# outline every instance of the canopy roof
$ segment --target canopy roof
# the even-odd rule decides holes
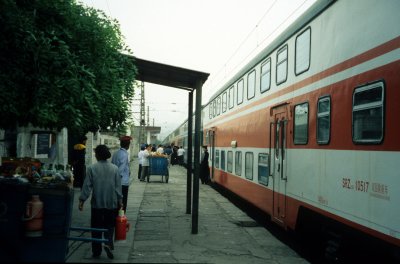
[[[202,72],[178,67],[160,63],[146,60],[134,57],[135,64],[138,70],[138,74],[135,78],[138,80],[151,83],[192,91],[196,89],[196,83],[200,81],[202,85],[208,79],[209,73]]]

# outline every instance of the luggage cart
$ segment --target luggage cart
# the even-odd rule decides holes
[[[149,158],[149,175],[147,181],[149,181],[150,176],[153,175],[161,175],[162,177],[162,182],[164,182],[164,175],[166,180],[165,182],[168,183],[169,177],[168,162],[168,158],[166,157],[160,157],[152,156],[150,157]]]

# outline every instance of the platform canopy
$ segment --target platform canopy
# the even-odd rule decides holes
[[[202,72],[179,67],[169,65],[151,61],[146,60],[134,57],[135,64],[138,70],[138,74],[136,77],[137,80],[161,85],[166,86],[192,91],[196,89],[196,86],[199,81],[203,84],[207,80],[209,73]]]
[[[136,76],[136,80],[185,90],[189,92],[188,103],[188,131],[193,131],[192,127],[193,109],[193,95],[196,90],[195,111],[194,148],[192,146],[192,133],[188,133],[187,160],[187,214],[192,213],[192,233],[197,235],[198,231],[199,182],[199,178],[200,170],[199,166],[200,162],[201,122],[201,107],[202,87],[206,80],[208,79],[209,73],[202,72],[155,62],[142,59],[136,57],[130,56],[134,61],[138,71]],[[192,159],[193,155],[194,178],[193,185],[193,210],[191,210],[192,182]]]

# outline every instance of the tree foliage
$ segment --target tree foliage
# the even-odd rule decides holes
[[[129,107],[133,97],[136,68],[131,57],[124,55],[132,53],[126,45],[120,31],[118,22],[109,18],[101,11],[79,5],[73,0],[1,0],[0,5],[0,107],[1,116],[0,128],[13,128],[30,124],[34,126],[55,129],[66,127],[72,132],[81,134],[101,128],[118,129],[125,124],[130,116]]]

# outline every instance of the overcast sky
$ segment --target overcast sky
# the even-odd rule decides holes
[[[204,105],[210,96],[217,90],[236,72],[249,60],[311,5],[316,0],[143,0],[77,0],[85,5],[103,10],[108,16],[118,20],[126,43],[136,57],[175,66],[210,73],[208,80],[204,85],[202,101]],[[149,105],[150,123],[161,127],[161,133],[159,137],[161,140],[170,133],[187,118],[188,92],[173,88],[145,83],[146,112]],[[135,100],[133,106],[135,112],[139,112],[139,101]],[[140,114],[134,113],[134,120],[136,124]],[[138,92],[135,98],[139,99]]]

